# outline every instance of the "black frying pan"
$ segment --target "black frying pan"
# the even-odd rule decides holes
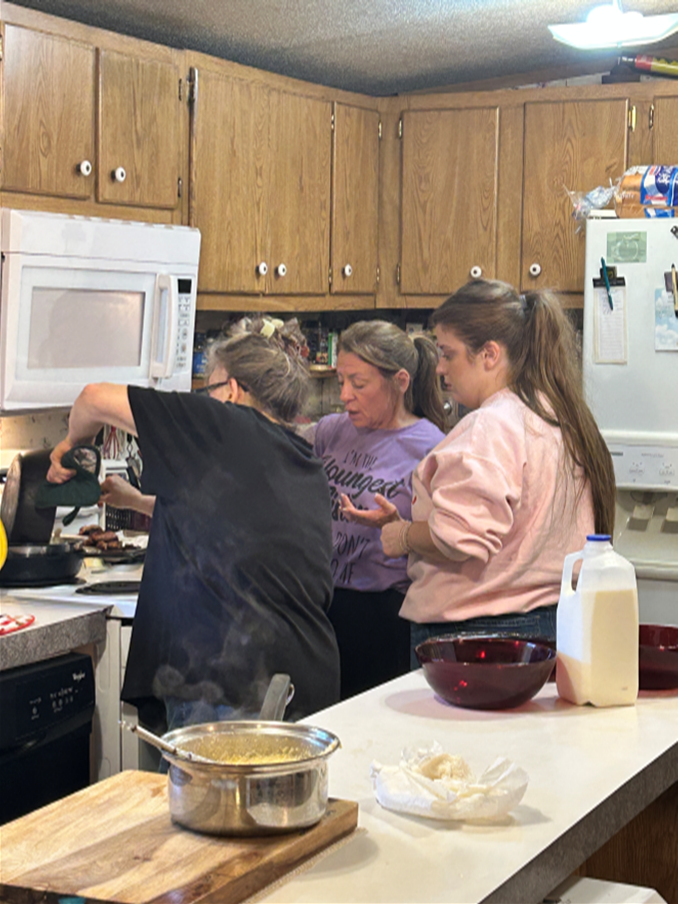
[[[5,563],[0,570],[0,587],[20,587],[41,586],[54,583],[72,581],[80,569],[85,554],[79,545],[68,543],[56,543],[43,545],[21,545],[9,546]]]

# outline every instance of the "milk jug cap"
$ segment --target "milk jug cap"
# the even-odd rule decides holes
[[[587,541],[607,542],[611,541],[611,535],[605,534],[592,534],[587,536]]]

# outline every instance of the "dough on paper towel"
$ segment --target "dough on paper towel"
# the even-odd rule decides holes
[[[375,761],[371,765],[371,778],[377,801],[386,809],[442,820],[491,821],[502,818],[521,801],[530,780],[524,771],[506,758],[498,758],[477,778],[464,759],[444,752],[438,743],[434,742],[430,748],[403,749],[399,766],[385,766]]]

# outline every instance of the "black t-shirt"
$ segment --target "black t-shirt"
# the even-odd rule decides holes
[[[172,393],[129,387],[128,393],[143,458],[142,492],[157,496],[122,695],[129,703],[153,696],[227,704],[250,715],[257,713],[270,679],[275,672],[289,673],[296,690],[285,717],[298,719],[339,700],[339,662],[335,636],[327,615],[333,591],[330,564],[332,547],[329,491],[322,465],[304,440],[250,408],[185,393]]]

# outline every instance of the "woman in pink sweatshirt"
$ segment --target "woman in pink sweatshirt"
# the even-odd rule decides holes
[[[471,410],[421,462],[413,474],[412,522],[405,521],[394,513],[382,529],[382,544],[387,555],[409,554],[408,575],[411,581],[400,615],[412,621],[412,646],[438,634],[499,632],[555,639],[555,614],[564,556],[581,548],[590,532],[612,533],[615,489],[612,459],[582,394],[574,332],[557,299],[548,293],[519,294],[509,285],[496,281],[471,281],[444,302],[431,316],[440,356],[438,371],[454,400]],[[387,513],[386,500],[379,500],[382,520]]]

